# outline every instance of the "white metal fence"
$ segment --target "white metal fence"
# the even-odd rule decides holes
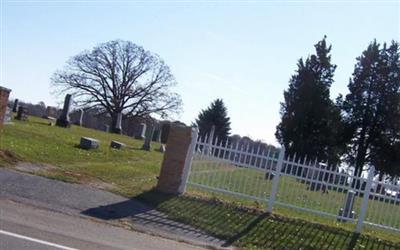
[[[188,182],[190,186],[214,192],[219,192],[241,198],[256,200],[266,204],[270,213],[275,205],[277,205],[325,216],[344,222],[356,224],[356,232],[360,232],[364,224],[394,231],[400,233],[400,186],[385,183],[375,180],[375,169],[370,168],[366,177],[357,177],[345,172],[341,172],[335,168],[331,169],[326,165],[315,161],[311,162],[306,159],[298,160],[294,157],[285,157],[285,150],[272,147],[253,147],[239,143],[233,144],[228,142],[222,143],[212,143],[206,138],[197,140],[194,150],[193,158]]]

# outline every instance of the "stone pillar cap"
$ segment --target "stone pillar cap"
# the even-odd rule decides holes
[[[0,86],[0,90],[8,92],[11,92],[11,89],[10,89]]]

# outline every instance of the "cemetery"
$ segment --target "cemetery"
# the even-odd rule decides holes
[[[63,110],[36,116],[29,115],[29,110],[21,106],[16,109],[22,113],[23,119],[17,119],[18,114],[12,115],[12,122],[3,129],[0,148],[12,152],[9,157],[0,157],[0,165],[8,167],[18,166],[18,162],[47,163],[56,168],[36,170],[31,173],[59,180],[90,185],[101,182],[108,183],[107,190],[129,197],[135,197],[156,206],[172,218],[196,226],[222,238],[230,238],[237,232],[235,228],[240,221],[232,218],[257,219],[266,208],[265,203],[255,202],[250,199],[235,197],[216,192],[210,197],[208,192],[191,185],[187,187],[187,196],[172,196],[162,203],[165,195],[153,190],[154,186],[166,192],[180,190],[180,186],[170,186],[166,184],[171,177],[164,179],[157,177],[172,175],[166,170],[161,170],[166,149],[166,144],[161,144],[168,138],[163,131],[170,134],[170,128],[161,125],[158,130],[151,124],[140,123],[138,132],[132,136],[101,131],[80,126],[71,119],[68,102],[72,99],[67,96]],[[195,158],[189,183],[205,184],[212,187],[219,187],[225,185],[232,190],[239,188],[247,195],[258,195],[261,190],[269,190],[274,178],[268,179],[264,177],[265,173],[243,168],[214,164],[212,159],[208,160]],[[345,233],[333,235],[333,243],[340,244],[351,239],[351,226],[347,223],[339,223],[303,212],[296,211],[282,207],[276,207],[273,221],[277,226],[277,230],[283,230],[289,224],[294,228],[305,227],[321,240],[332,235],[330,227],[339,228]],[[337,202],[343,200],[337,192],[323,193],[319,191],[308,191],[309,195],[317,197],[321,203],[316,202],[313,206],[318,207],[324,202],[330,201],[334,214],[342,204]],[[378,235],[389,248],[396,247],[397,234],[381,230],[366,228],[365,235]],[[276,165],[239,155],[224,157],[229,160],[260,166],[265,169],[275,169]],[[281,187],[290,186],[294,188],[285,191],[295,190],[300,195],[307,190],[307,184],[299,182],[292,178],[282,178]],[[265,235],[270,229],[264,222],[254,229],[259,234]],[[208,151],[207,155],[224,155],[224,151],[203,147],[203,153]],[[237,244],[245,246],[254,242],[253,236],[246,236]],[[308,204],[316,199],[314,197],[296,201],[300,204]],[[198,213],[202,221],[192,221],[192,213]],[[183,144],[177,142],[178,148],[169,150],[181,152]],[[324,226],[316,226],[303,221],[317,222]],[[49,121],[56,119],[55,126],[48,127]],[[371,236],[364,236],[358,241],[371,240]],[[213,219],[207,215],[210,214],[219,215]],[[287,171],[293,171],[293,167],[286,167]],[[238,204],[243,208],[238,209],[234,204]],[[79,111],[81,120],[83,111]],[[173,131],[173,139],[177,136]],[[304,233],[297,237],[305,237]],[[230,178],[226,175],[229,170]],[[352,209],[344,207],[346,211]],[[176,176],[174,170],[172,176]]]
[[[290,249],[315,250],[400,250],[400,73],[399,0],[377,1],[296,0],[276,1],[265,0],[141,1],[57,1],[7,0],[1,2],[0,137],[0,249],[118,249],[187,250],[192,249],[233,250]]]
[[[291,78],[288,90],[284,91],[285,103],[281,103],[281,122],[276,128],[277,145],[231,133],[231,122],[223,98],[216,98],[190,125],[177,121],[164,120],[179,112],[182,104],[180,96],[169,88],[177,84],[169,68],[161,58],[128,41],[116,40],[98,45],[92,52],[86,51],[68,61],[64,71],[55,71],[51,83],[63,96],[63,104],[56,107],[48,106],[43,102],[32,104],[20,99],[9,89],[0,86],[0,166],[6,168],[52,179],[65,182],[76,183],[120,195],[126,200],[141,202],[151,210],[164,213],[166,218],[191,226],[225,242],[222,247],[235,246],[246,249],[343,249],[400,249],[400,197],[399,160],[398,121],[392,117],[398,117],[395,86],[397,74],[389,74],[392,68],[386,65],[388,55],[397,53],[398,45],[393,42],[389,49],[384,45],[381,50],[374,40],[367,50],[375,48],[380,54],[373,60],[381,61],[384,70],[372,73],[379,88],[368,88],[369,96],[355,90],[366,84],[355,75],[349,86],[350,92],[343,101],[341,94],[335,104],[329,97],[329,88],[336,65],[330,64],[330,50],[325,37],[315,45],[317,53],[297,66],[305,68],[306,76],[318,76],[311,79],[303,78],[301,69]],[[381,91],[381,81],[387,75],[391,86]],[[133,58],[144,71],[137,71],[126,58]],[[355,72],[365,70],[362,64],[365,57],[359,57]],[[321,58],[328,74],[321,73],[313,64],[320,66]],[[117,63],[105,63],[108,54]],[[114,203],[111,207],[124,207],[123,203]],[[364,98],[368,98],[367,105],[359,104]],[[326,85],[319,86],[325,76]],[[135,82],[141,76],[143,82]]]
[[[114,191],[130,196],[135,195],[155,185],[163,154],[153,150],[149,152],[141,149],[143,145],[143,140],[135,140],[126,136],[102,132],[73,125],[67,129],[56,126],[49,127],[47,119],[31,116],[27,122],[13,119],[13,125],[6,125],[1,138],[1,148],[15,153],[15,158],[0,158],[0,165],[11,165],[17,160],[22,162],[45,163],[57,166],[55,170],[50,172],[45,169],[38,174],[53,178],[75,182],[80,182],[82,178],[93,182],[100,181],[113,182],[119,188]],[[118,151],[109,145],[118,143],[117,148],[125,144],[126,148]],[[153,147],[158,148],[161,144],[153,142]]]

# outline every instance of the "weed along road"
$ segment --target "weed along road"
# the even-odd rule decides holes
[[[50,211],[4,199],[0,199],[0,249],[21,250],[28,249],[32,250],[63,249],[67,250],[78,249],[153,249],[157,250],[172,249],[202,249],[194,246],[179,242],[128,230],[91,220]]]

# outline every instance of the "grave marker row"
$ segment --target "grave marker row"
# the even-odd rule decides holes
[[[17,116],[14,118],[21,121],[27,121],[28,119],[28,109],[25,107],[19,106],[18,109]]]
[[[144,123],[140,123],[138,129],[134,138],[138,139],[145,140],[142,149],[147,150],[151,149],[150,141],[160,142],[164,144],[166,143],[168,136],[170,125],[169,123],[165,123],[160,126],[150,125],[149,126]],[[67,94],[65,97],[63,108],[61,113],[56,120],[56,125],[64,128],[70,127],[71,123],[70,116],[70,112],[73,99],[71,94]],[[27,120],[28,116],[27,117],[28,112],[26,108],[19,105],[19,100],[15,99],[13,107],[13,110],[16,109],[17,113],[16,119],[21,120]],[[46,115],[43,115],[43,117],[49,119],[57,117],[58,110],[54,107],[48,106],[46,109]],[[113,128],[113,132],[120,133],[122,132],[122,113],[119,113],[116,121],[115,128]],[[80,108],[77,121],[74,123],[77,125],[82,126],[83,122],[84,110]],[[103,129],[108,132],[111,128],[106,124]],[[165,147],[161,146],[159,151],[165,151]]]

